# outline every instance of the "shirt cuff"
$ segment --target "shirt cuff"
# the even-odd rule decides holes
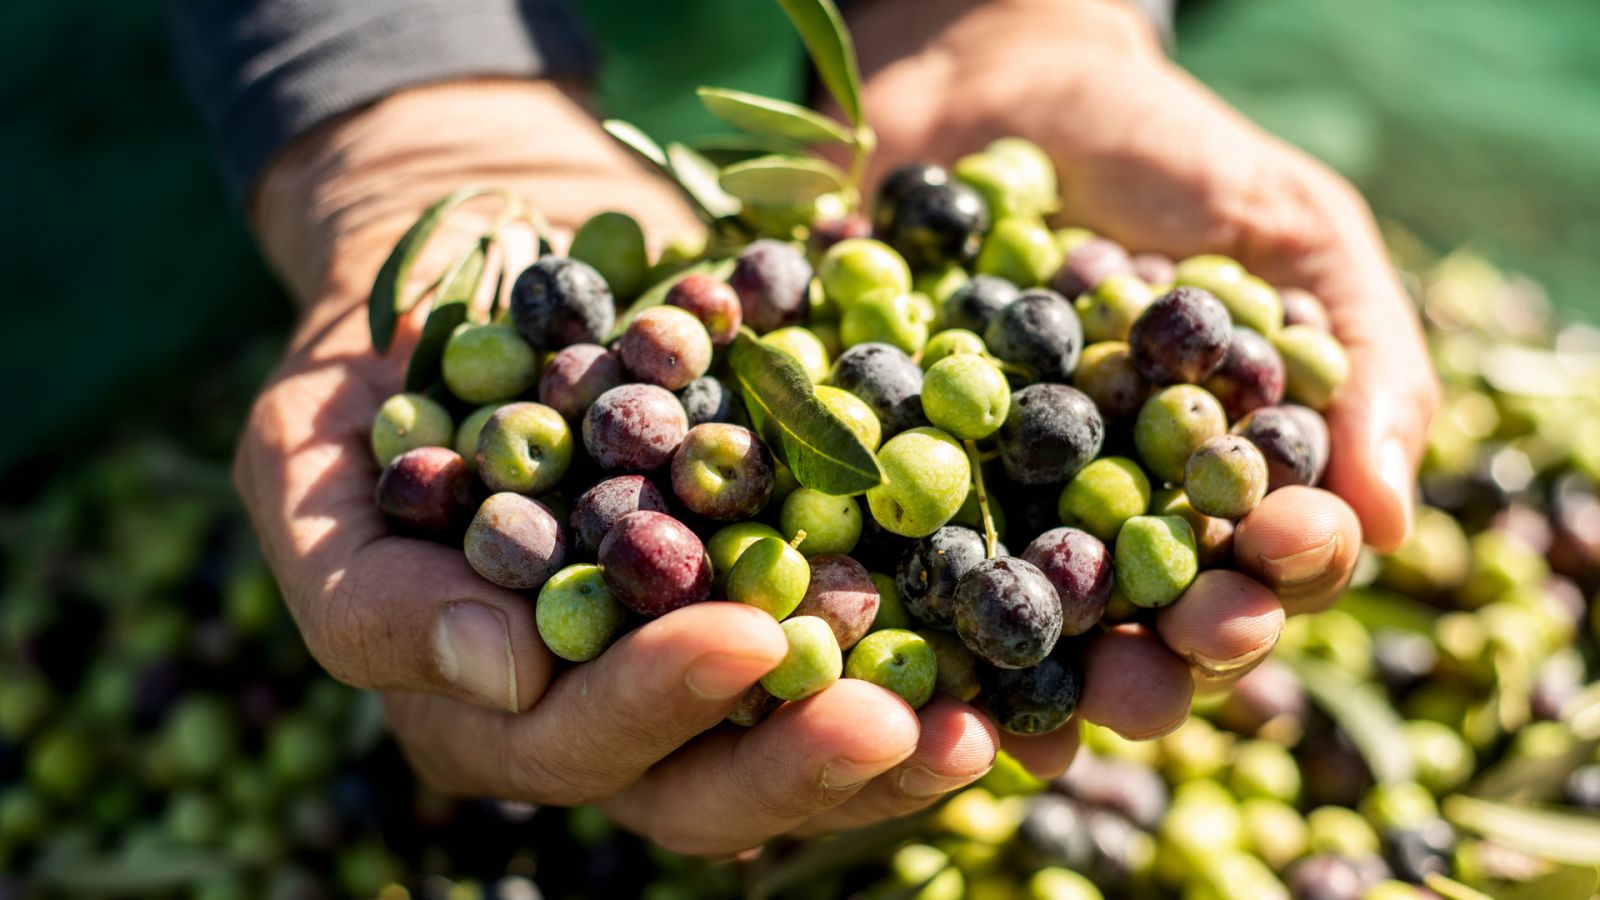
[[[324,121],[410,86],[469,77],[567,77],[592,75],[597,58],[593,41],[576,16],[562,3],[546,0],[262,0],[222,4],[215,0],[169,0],[168,11],[182,81],[194,96],[211,131],[231,195],[241,203],[269,160],[290,141]]]

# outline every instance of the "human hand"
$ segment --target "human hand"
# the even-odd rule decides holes
[[[1222,687],[1248,672],[1275,644],[1285,615],[1319,610],[1332,603],[1351,575],[1363,537],[1380,552],[1399,546],[1411,524],[1415,472],[1437,391],[1417,320],[1392,271],[1370,213],[1354,189],[1326,169],[1260,131],[1166,60],[1149,29],[1130,4],[1113,0],[879,0],[856,7],[850,21],[863,66],[866,108],[879,140],[874,177],[907,160],[952,162],[1002,136],[1026,137],[1051,154],[1061,181],[1062,221],[1089,226],[1131,249],[1179,257],[1223,252],[1274,284],[1307,288],[1327,304],[1334,330],[1349,352],[1352,374],[1328,413],[1333,443],[1325,490],[1293,487],[1272,493],[1237,529],[1233,550],[1241,572],[1206,572],[1178,602],[1158,615],[1156,629],[1122,626],[1097,638],[1087,653],[1082,715],[1131,737],[1155,737],[1182,723],[1194,687]]]
[[[998,741],[994,726],[965,704],[941,697],[915,712],[893,695],[866,682],[845,680],[747,730],[720,725],[739,696],[782,658],[787,643],[772,617],[750,606],[706,602],[672,613],[629,633],[593,663],[559,669],[537,633],[529,597],[493,586],[471,570],[459,549],[392,535],[373,505],[374,466],[367,438],[374,410],[401,386],[404,363],[420,323],[407,319],[386,356],[373,353],[363,306],[373,275],[398,236],[426,204],[468,180],[506,185],[530,197],[557,228],[572,228],[600,209],[624,209],[660,239],[696,226],[671,188],[628,160],[570,95],[549,85],[500,82],[438,86],[400,94],[309,136],[273,165],[256,196],[255,224],[269,258],[299,296],[305,311],[285,357],[253,409],[235,464],[236,481],[283,593],[314,657],[335,677],[357,687],[385,691],[393,731],[419,773],[440,792],[554,804],[601,802],[620,823],[673,850],[705,854],[740,852],[780,833],[828,831],[910,811],[979,776],[991,766]],[[449,251],[482,230],[489,214],[468,206],[429,247]],[[1042,772],[1064,769],[1071,746],[1007,739]],[[426,257],[414,268],[423,281],[444,265]],[[510,251],[531,257],[531,238]]]

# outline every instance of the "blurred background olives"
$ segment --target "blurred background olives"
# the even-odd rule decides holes
[[[54,102],[17,104],[3,153],[16,179],[13,291],[66,302],[17,304],[0,340],[11,384],[49,370],[49,389],[20,391],[0,444],[7,477],[0,506],[0,644],[0,896],[120,892],[211,897],[397,896],[392,879],[418,897],[737,896],[747,877],[788,896],[1145,897],[1187,888],[1195,896],[1423,896],[1408,884],[1440,871],[1498,897],[1513,880],[1547,897],[1573,869],[1539,859],[1540,831],[1504,833],[1456,793],[1600,810],[1600,766],[1592,724],[1600,523],[1593,330],[1548,320],[1551,306],[1594,316],[1600,106],[1599,9],[1580,3],[1531,8],[1482,0],[1285,0],[1272,4],[1211,0],[1180,5],[1178,59],[1250,116],[1353,177],[1383,216],[1409,225],[1388,235],[1429,324],[1449,395],[1431,435],[1416,538],[1393,557],[1369,562],[1339,609],[1293,623],[1278,655],[1161,742],[1136,744],[1087,726],[1079,761],[1057,784],[1039,785],[1003,756],[985,783],[927,814],[855,839],[853,862],[807,860],[785,845],[750,870],[674,858],[617,832],[591,807],[565,811],[443,799],[418,786],[383,731],[379,706],[319,674],[294,633],[228,487],[227,461],[246,406],[284,340],[291,313],[215,183],[196,121],[171,82],[155,7],[80,3],[15,5],[3,39],[17,64],[0,77],[13,93],[40,90]],[[710,1],[649,7],[618,0],[583,0],[612,60],[598,86],[600,104],[666,139],[708,132],[687,87],[703,81],[798,97],[806,81],[781,11],[762,3],[731,17]],[[1385,792],[1347,727],[1311,698],[1297,675],[1310,659],[1398,711],[1400,739],[1383,746],[1411,763],[1402,788]],[[957,240],[977,207],[967,195],[934,197],[941,229],[912,230],[901,245],[975,260],[982,250]],[[80,207],[58,198],[91,195],[117,240],[98,243],[96,266],[77,266]],[[960,284],[918,277],[914,286],[943,314]],[[36,335],[69,331],[84,340],[73,366],[54,365],[59,346]],[[1085,340],[1114,341],[1120,307],[1106,299],[1105,328]],[[996,245],[991,264],[1022,269],[1028,256]],[[591,237],[594,246],[633,246],[626,228]],[[627,283],[637,261],[619,260],[607,277]],[[1469,240],[1481,253],[1430,254]]]

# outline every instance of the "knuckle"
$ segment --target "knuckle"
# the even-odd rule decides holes
[[[746,797],[752,810],[764,819],[780,822],[790,822],[807,818],[830,807],[832,803],[828,789],[824,787],[821,777],[812,772],[810,778],[805,777],[810,768],[802,766],[798,770],[787,761],[765,753],[757,763],[744,768],[741,780],[742,796]],[[779,777],[772,777],[772,773],[784,773]]]
[[[374,679],[381,651],[363,613],[364,591],[361,578],[350,568],[329,576],[301,616],[301,630],[309,651],[321,666],[337,680],[361,688],[382,688]]]
[[[579,773],[557,765],[540,754],[521,753],[516,745],[509,746],[504,756],[505,781],[520,797],[539,803],[562,806],[577,806],[596,802],[609,798],[611,792],[603,790],[589,778]]]

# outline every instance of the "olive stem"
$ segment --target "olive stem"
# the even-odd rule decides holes
[[[803,529],[798,529],[795,535],[789,543],[790,548],[797,550],[807,536],[807,532]]]
[[[1009,375],[1013,375],[1021,379],[1031,382],[1036,379],[1036,372],[1030,367],[1010,363],[996,359],[995,361],[1001,371]]]
[[[988,497],[982,472],[982,460],[975,440],[967,439],[963,443],[970,461],[974,487],[985,537],[986,558],[993,558],[996,554],[996,547],[998,540],[988,502]]]
[[[870,127],[864,124],[857,127],[854,133],[853,157],[849,175],[850,184],[856,191],[859,198],[867,164],[876,147],[876,136]]]

